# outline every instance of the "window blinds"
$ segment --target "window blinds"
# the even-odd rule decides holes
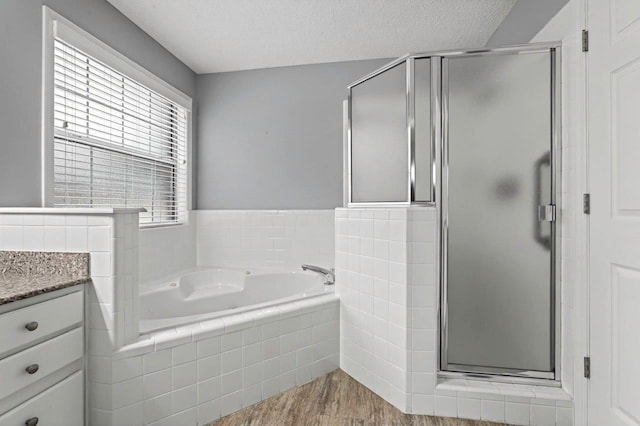
[[[140,225],[160,225],[184,222],[187,208],[186,190],[187,186],[187,113],[186,109],[59,39],[54,40],[54,205],[62,207],[143,207],[148,211],[140,214]]]

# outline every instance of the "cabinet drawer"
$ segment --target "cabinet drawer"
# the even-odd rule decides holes
[[[64,334],[17,353],[0,361],[0,399],[4,398],[12,393],[29,385],[76,360],[83,356],[83,333],[82,328],[77,328]]]
[[[56,333],[61,330],[82,322],[83,318],[83,297],[82,292],[77,292],[26,307],[0,315],[0,342],[4,342],[0,350],[0,356],[17,348],[23,347],[30,343]]]
[[[83,375],[81,370],[65,379],[6,413],[0,417],[0,426],[23,426],[27,425],[58,426],[82,426],[84,421],[83,408]]]

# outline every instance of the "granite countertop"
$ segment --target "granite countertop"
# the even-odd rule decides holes
[[[19,252],[9,251],[0,251],[0,305],[46,293],[72,286],[90,282],[89,265],[89,253],[83,253]]]
[[[10,273],[0,275],[0,305],[35,296],[41,294],[80,284],[86,283],[90,281],[90,276],[81,277],[70,275],[27,275]]]

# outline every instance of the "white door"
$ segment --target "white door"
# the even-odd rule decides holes
[[[588,111],[589,171],[591,194],[590,257],[590,338],[591,378],[589,382],[589,424],[599,426],[640,425],[640,0],[588,0],[588,24],[590,43],[588,55]]]

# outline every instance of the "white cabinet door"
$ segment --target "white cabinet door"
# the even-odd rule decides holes
[[[41,425],[54,426],[82,426],[84,422],[83,373],[79,371],[8,412],[0,417],[0,425],[7,426]]]
[[[4,343],[0,348],[0,356],[18,348],[26,346],[34,342],[55,334],[83,321],[83,293],[79,291],[64,296],[42,302],[0,315],[0,342]]]
[[[0,360],[0,398],[6,397],[17,391],[34,383],[46,376],[62,368],[83,356],[83,347],[84,341],[82,328],[77,328],[64,334]]]
[[[640,425],[640,0],[588,0],[588,24],[590,43],[588,55],[588,111],[589,172],[591,192],[590,245],[590,338],[591,378],[589,382],[589,424],[601,426]]]

